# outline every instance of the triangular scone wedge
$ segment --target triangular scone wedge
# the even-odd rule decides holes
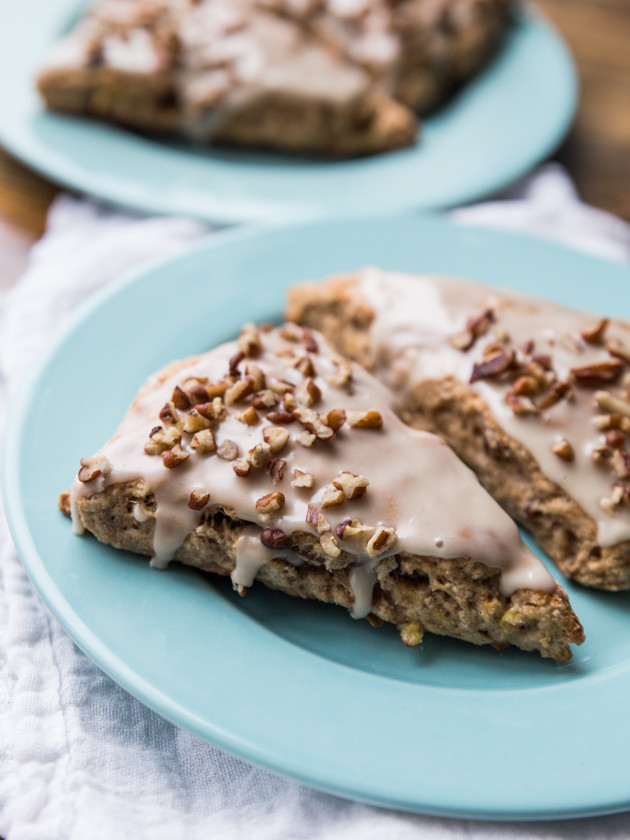
[[[416,276],[366,269],[354,274],[292,289],[287,313],[292,319],[322,330],[339,350],[364,364],[391,388],[401,417],[412,426],[439,433],[473,470],[494,498],[529,531],[565,575],[587,586],[613,590],[630,588],[630,401],[627,394],[630,375],[630,325],[516,293],[450,277]]]
[[[101,118],[142,130],[182,134],[197,141],[344,156],[376,153],[414,143],[418,122],[412,110],[392,97],[388,81],[397,62],[397,38],[379,16],[376,35],[364,21],[339,21],[330,13],[320,15],[343,37],[340,48],[314,29],[310,15],[296,18],[273,8],[274,4],[253,0],[100,0],[64,39],[55,45],[38,76],[38,88],[47,106],[52,110]],[[343,46],[355,30],[377,52],[375,59],[355,60]],[[384,66],[373,72],[381,54]],[[383,2],[377,4],[389,20]]]
[[[107,544],[151,556],[153,565],[165,567],[172,559],[230,577],[241,594],[256,580],[290,594],[343,605],[355,616],[397,625],[406,644],[418,644],[424,630],[480,644],[513,645],[561,660],[571,657],[569,645],[583,641],[583,632],[563,590],[520,539],[516,526],[440,438],[405,426],[389,408],[390,393],[367,372],[331,351],[320,336],[290,323],[278,329],[247,327],[237,341],[185,362],[176,363],[150,379],[136,398],[116,435],[94,456],[83,461],[70,495],[62,496],[62,508],[71,512],[76,531],[88,530]]]

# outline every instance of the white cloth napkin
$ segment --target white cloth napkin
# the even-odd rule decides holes
[[[164,721],[121,689],[83,655],[42,605],[22,569],[0,511],[0,834],[8,840],[203,840],[299,840],[445,840],[465,836],[477,840],[531,838],[570,838],[608,840],[630,837],[630,815],[534,824],[461,821],[403,814],[338,799],[248,765]],[[106,209],[91,202],[62,196],[52,205],[45,237],[33,248],[27,271],[16,286],[0,299],[0,426],[9,400],[30,361],[76,304],[122,272],[210,232],[198,222],[171,218],[147,218]],[[564,171],[549,164],[498,201],[456,210],[453,215],[462,222],[506,226],[556,237],[584,249],[617,259],[630,259],[630,225],[581,203]]]

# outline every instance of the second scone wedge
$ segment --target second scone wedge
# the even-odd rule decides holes
[[[144,384],[114,437],[93,456],[83,460],[70,494],[61,495],[61,509],[71,514],[76,532],[89,531],[105,543],[152,557],[152,565],[164,567],[172,560],[231,577],[234,587],[243,595],[255,580],[292,595],[342,605],[356,618],[368,617],[373,624],[388,622],[398,627],[406,644],[418,645],[425,630],[478,644],[511,645],[559,660],[570,658],[570,645],[583,642],[583,631],[564,591],[521,541],[516,526],[483,489],[474,475],[437,436],[406,427],[389,408],[389,392],[363,369],[332,351],[321,336],[290,323],[277,329],[247,326],[237,340],[200,356],[170,365]]]

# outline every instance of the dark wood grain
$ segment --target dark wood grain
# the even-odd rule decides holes
[[[580,104],[575,123],[567,139],[554,156],[569,169],[583,200],[630,220],[630,0],[536,0],[536,5],[543,11],[565,38],[575,57],[580,79],[581,91]],[[0,149],[0,288],[5,287],[15,279],[22,269],[27,248],[44,230],[46,210],[57,190],[54,185],[25,168]]]

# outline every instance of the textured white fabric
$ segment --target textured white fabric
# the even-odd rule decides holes
[[[289,840],[355,840],[436,840],[512,838],[607,840],[630,837],[630,816],[535,824],[498,824],[436,819],[392,812],[338,799],[249,766],[162,720],[118,687],[84,656],[44,608],[21,568],[0,510],[0,833],[8,840],[179,840]],[[45,237],[33,248],[27,271],[16,286],[0,300],[0,424],[11,395],[32,358],[77,304],[123,271],[209,233],[201,224],[181,219],[140,217],[101,208],[88,201],[62,196],[53,204]],[[630,260],[630,227],[614,217],[581,204],[564,172],[548,165],[502,200],[458,210],[453,214],[463,222],[506,226],[541,233],[611,257]]]

